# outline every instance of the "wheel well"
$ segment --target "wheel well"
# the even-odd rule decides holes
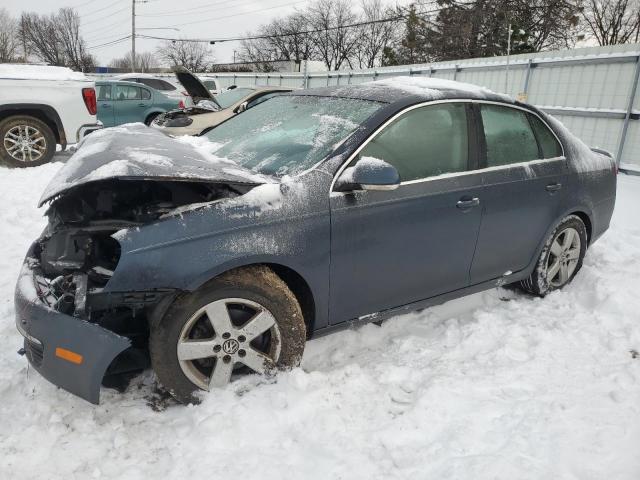
[[[589,217],[586,213],[579,211],[575,211],[577,212],[572,212],[571,215],[573,215],[577,216],[582,220],[585,225],[587,233],[587,238],[589,244],[591,242],[592,230],[592,226],[591,221]]]
[[[161,112],[155,111],[148,114],[145,119],[145,124],[149,125],[150,122],[149,121],[150,118],[154,118],[163,112]]]
[[[220,275],[236,270],[240,270],[244,268],[260,265],[266,266],[273,271],[276,275],[282,279],[297,299],[302,311],[307,330],[307,337],[311,336],[315,322],[315,303],[312,292],[308,284],[303,277],[291,268],[279,264],[267,263],[244,265],[221,273]]]
[[[45,123],[52,131],[57,143],[62,144],[66,143],[66,139],[61,138],[61,133],[55,120],[49,117],[44,111],[37,108],[20,108],[18,109],[9,109],[0,111],[0,121],[9,117],[27,115],[38,119]]]

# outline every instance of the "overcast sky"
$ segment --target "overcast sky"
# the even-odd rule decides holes
[[[138,0],[136,4],[136,25],[138,33],[159,36],[195,38],[220,38],[241,36],[276,17],[285,16],[297,9],[303,8],[311,0],[181,0]],[[75,7],[81,17],[83,35],[89,47],[98,60],[99,65],[107,65],[112,58],[122,56],[131,49],[131,40],[127,39],[118,44],[100,47],[96,46],[128,36],[131,32],[131,14],[132,0],[54,0],[2,0],[1,6],[7,8],[11,14],[17,17],[24,11],[34,11],[42,14],[53,12],[62,7]],[[230,42],[213,45],[213,52],[217,62],[232,62],[234,49],[239,49],[239,42]],[[137,38],[135,49],[139,52],[156,49],[159,41]],[[387,4],[408,4],[408,0],[393,1],[387,0]],[[154,28],[171,28],[180,30],[158,30]]]

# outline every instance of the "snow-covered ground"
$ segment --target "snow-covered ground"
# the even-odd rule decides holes
[[[184,407],[171,404],[160,413],[148,405],[154,395],[152,374],[143,375],[124,395],[103,389],[101,406],[94,406],[58,389],[27,368],[26,360],[15,354],[22,341],[14,327],[13,288],[26,249],[45,224],[35,203],[60,163],[27,170],[0,170],[0,227],[2,242],[0,273],[0,479],[75,479],[98,478],[137,479],[163,478],[328,479],[525,479],[636,480],[640,478],[640,354],[640,298],[640,177],[620,176],[618,202],[611,230],[588,252],[583,270],[569,287],[542,300],[499,288],[417,313],[315,340],[308,345],[302,367],[268,382],[253,375],[207,397],[200,407]]]

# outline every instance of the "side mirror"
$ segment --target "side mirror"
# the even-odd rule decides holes
[[[366,157],[361,159],[352,167],[345,169],[337,180],[334,187],[336,191],[365,190],[395,190],[400,184],[400,177],[396,168],[384,161],[377,159]]]
[[[241,113],[245,111],[246,111],[248,103],[248,102],[245,101],[238,106],[236,110],[236,113]]]

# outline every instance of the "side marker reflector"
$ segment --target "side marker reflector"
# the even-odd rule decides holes
[[[57,347],[56,346],[55,353],[56,356],[63,359],[75,364],[81,364],[83,361],[83,356],[79,354],[63,348]]]

